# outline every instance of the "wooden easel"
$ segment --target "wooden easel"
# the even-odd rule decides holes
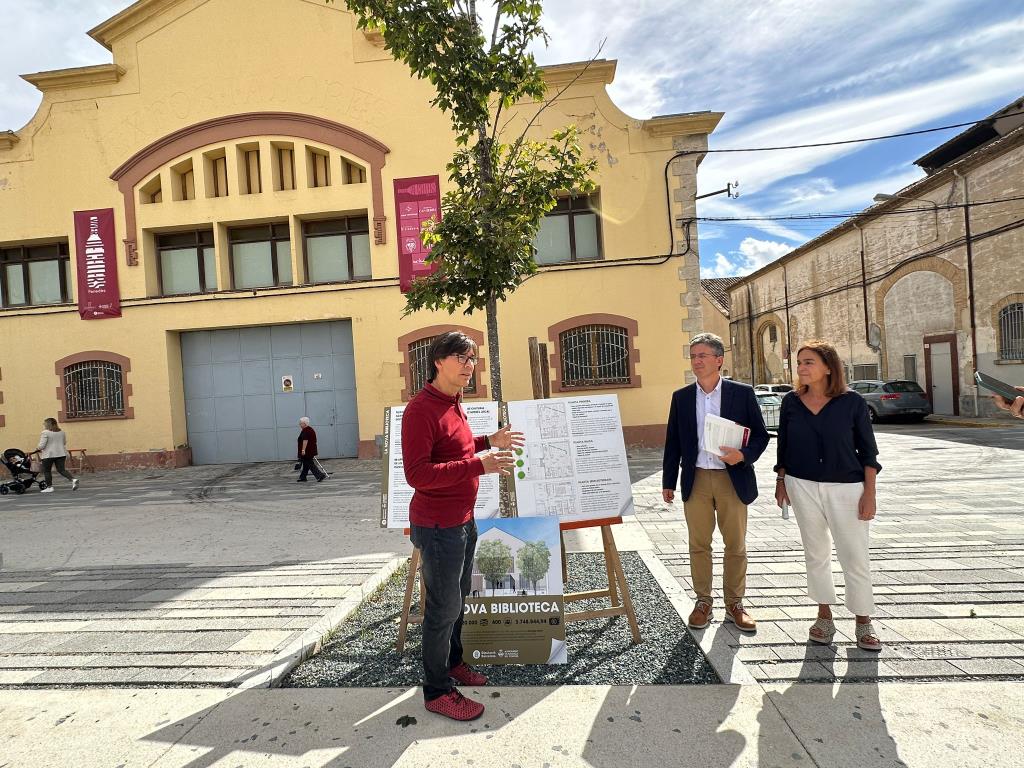
[[[608,582],[608,588],[576,593],[564,593],[564,603],[608,597],[611,607],[570,613],[565,613],[563,618],[566,623],[571,622],[623,615],[627,616],[634,644],[640,644],[642,640],[625,574],[612,531],[611,526],[622,523],[621,517],[560,523],[560,537],[562,541],[562,566],[564,583],[568,582],[568,572],[564,538],[564,531],[595,527],[600,527]]]
[[[420,594],[419,598],[420,614],[411,614],[411,603],[417,572],[420,566],[420,550],[414,546],[410,559],[402,610],[396,647],[399,654],[403,653],[409,624],[421,624],[423,620],[423,613],[425,609],[425,587],[422,578],[420,582]],[[404,534],[409,536],[410,530],[405,528]]]
[[[634,644],[640,644],[642,640],[624,571],[612,531],[611,526],[623,522],[621,517],[560,523],[563,584],[568,582],[568,570],[564,539],[564,531],[595,527],[600,527],[608,582],[608,588],[576,593],[566,593],[563,597],[565,603],[607,597],[612,607],[579,612],[564,613],[563,620],[567,623],[623,615],[627,616]],[[425,604],[425,589],[421,578],[420,582],[420,613],[412,614],[412,601],[417,571],[420,565],[420,552],[415,546],[410,559],[396,648],[399,653],[403,653],[409,624],[422,623]]]

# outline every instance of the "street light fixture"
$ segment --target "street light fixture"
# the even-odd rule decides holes
[[[935,216],[935,239],[938,239],[938,204],[934,201],[924,198],[919,198],[896,194],[878,193],[872,197],[874,203],[881,203],[895,200],[916,201],[929,203],[933,208],[933,212]]]

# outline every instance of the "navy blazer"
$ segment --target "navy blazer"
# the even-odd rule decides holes
[[[752,386],[723,379],[721,398],[721,416],[751,429],[747,446],[741,449],[745,461],[733,466],[727,466],[727,471],[739,498],[746,504],[753,503],[758,494],[753,465],[768,446],[769,438]],[[699,449],[696,418],[696,393],[697,383],[693,383],[673,393],[667,429],[663,461],[663,489],[675,490],[681,466],[682,471],[681,494],[685,502],[692,492]]]

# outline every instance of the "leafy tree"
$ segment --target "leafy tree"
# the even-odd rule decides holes
[[[519,551],[517,557],[519,570],[523,578],[532,583],[534,594],[537,594],[537,581],[546,575],[551,561],[551,552],[544,541],[539,540],[534,542],[527,542]]]
[[[430,102],[449,116],[458,148],[446,168],[453,186],[442,200],[442,217],[423,232],[423,241],[433,247],[428,261],[437,265],[437,272],[415,281],[406,296],[405,315],[423,309],[466,312],[485,309],[490,377],[494,399],[503,400],[497,314],[497,305],[536,270],[533,243],[543,216],[555,206],[559,192],[592,192],[594,160],[584,160],[575,127],[559,129],[546,142],[526,138],[537,118],[561,91],[537,110],[520,134],[506,143],[502,132],[512,105],[544,101],[546,88],[540,69],[528,48],[533,40],[549,40],[540,23],[542,0],[492,0],[496,15],[489,39],[485,38],[475,0],[345,0],[361,27],[380,31],[387,49],[417,77],[429,80],[437,93]]]
[[[492,597],[494,594],[496,583],[511,572],[513,565],[513,559],[511,550],[504,542],[497,540],[489,540],[478,543],[475,557],[478,570],[492,585]]]

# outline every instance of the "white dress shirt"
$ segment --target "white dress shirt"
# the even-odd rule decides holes
[[[718,456],[705,450],[704,437],[705,414],[721,415],[721,400],[723,380],[720,376],[716,387],[709,393],[704,391],[699,383],[696,384],[696,416],[698,439],[698,452],[696,467],[706,469],[725,469],[726,465]]]

